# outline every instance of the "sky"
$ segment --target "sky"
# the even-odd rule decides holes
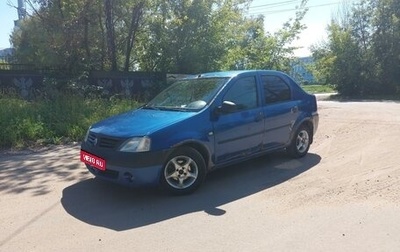
[[[308,0],[307,4],[308,10],[302,22],[307,27],[300,35],[298,40],[293,43],[293,46],[299,47],[301,48],[295,51],[295,55],[299,57],[311,56],[309,48],[311,45],[320,43],[327,38],[327,33],[326,29],[331,20],[332,17],[337,11],[343,1],[351,1],[349,0]],[[264,14],[264,24],[265,30],[272,33],[282,28],[283,24],[291,18],[295,18],[295,8],[300,4],[301,0],[254,0],[249,11],[249,14]]]
[[[301,57],[310,55],[309,47],[313,44],[318,43],[325,39],[326,39],[326,28],[329,23],[333,13],[338,9],[341,0],[308,0],[307,5],[309,9],[302,22],[308,27],[300,34],[300,39],[292,45],[303,48],[296,50],[295,55]],[[248,15],[254,15],[263,14],[265,17],[265,30],[273,33],[282,27],[283,23],[295,17],[295,8],[302,0],[254,0],[249,11]],[[0,49],[2,49],[10,47],[9,38],[14,26],[14,21],[18,17],[16,9],[8,5],[9,2],[13,5],[17,5],[17,0],[0,0]]]

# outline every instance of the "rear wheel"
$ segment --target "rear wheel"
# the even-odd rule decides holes
[[[286,150],[289,155],[295,158],[299,158],[304,156],[307,154],[310,147],[312,134],[310,129],[306,126],[302,125],[297,131],[290,144],[287,148]]]
[[[204,159],[200,153],[196,150],[192,148],[188,147],[181,147],[172,153],[167,160],[164,166],[162,173],[161,180],[161,184],[170,192],[174,194],[180,195],[187,194],[191,193],[197,189],[203,181],[205,177],[206,173],[206,167]]]

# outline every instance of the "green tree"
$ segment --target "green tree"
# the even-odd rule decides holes
[[[131,0],[127,1],[119,0],[40,0],[35,3],[29,2],[34,11],[21,25],[19,29],[12,34],[12,42],[16,50],[17,56],[21,62],[30,64],[60,67],[70,74],[92,69],[103,70],[129,70],[133,61],[131,56],[142,19],[146,2],[142,0]]]
[[[329,43],[325,42],[321,42],[320,44],[316,44],[311,46],[311,50],[314,63],[309,65],[307,69],[311,72],[315,79],[316,83],[324,85],[331,85],[332,78],[331,75],[333,67],[334,62],[336,58],[332,51],[331,52]]]
[[[225,64],[225,68],[232,69],[272,69],[286,71],[290,70],[290,63],[294,58],[293,53],[296,48],[291,46],[292,42],[297,39],[300,33],[306,28],[301,22],[308,10],[306,7],[307,1],[303,0],[297,8],[294,20],[293,18],[284,23],[283,27],[274,34],[266,33],[263,27],[265,22],[264,17],[260,16],[256,18],[245,18],[239,21],[243,25],[237,25],[235,29],[239,32],[235,36],[234,44],[229,45],[229,51]]]
[[[98,70],[125,70],[159,71],[174,73],[193,73],[223,69],[269,68],[283,70],[289,69],[289,62],[295,48],[290,46],[304,27],[301,22],[307,10],[305,6],[307,1],[303,0],[298,8],[295,19],[289,21],[275,34],[264,33],[264,17],[245,17],[250,1],[246,0],[89,0],[29,0],[34,12],[22,24],[20,30],[13,32],[12,40],[20,62],[44,65],[57,66],[64,69],[68,75],[80,75],[83,71]]]
[[[342,7],[341,16],[333,20],[331,24],[328,28],[328,41],[322,46],[315,46],[313,49],[313,55],[316,61],[315,68],[318,69],[320,76],[325,77],[328,82],[334,84],[340,93],[347,95],[358,96],[388,94],[400,94],[400,50],[400,45],[398,42],[400,38],[400,2],[396,0],[361,0],[353,3],[351,7],[349,5]]]
[[[374,28],[372,24],[373,8],[366,0],[362,0],[353,4],[350,21],[352,36],[355,43],[357,47],[359,71],[358,76],[358,92],[360,95],[376,93],[379,85],[377,80],[376,61],[372,49],[373,49],[372,36],[371,36],[374,31]]]
[[[329,82],[334,85],[339,92],[345,95],[356,95],[358,94],[360,82],[359,83],[360,68],[359,61],[360,61],[358,49],[357,45],[353,39],[351,35],[351,30],[344,28],[340,27],[336,22],[332,22],[329,28],[330,49],[334,54],[330,76]]]
[[[163,1],[159,0],[154,2],[149,14],[147,15],[148,27],[142,38],[140,52],[142,53],[140,61],[140,68],[147,70],[155,70],[166,71],[176,73],[193,73],[206,71],[220,69],[224,57],[226,53],[227,47],[231,42],[235,40],[235,32],[240,25],[240,21],[244,10],[241,5],[245,1],[239,0],[216,1],[214,0],[199,0]]]
[[[19,29],[13,32],[12,37],[12,42],[18,58],[20,62],[29,64],[60,67],[69,73],[74,73],[86,68],[92,64],[97,65],[99,52],[101,53],[101,48],[98,47],[99,43],[98,14],[96,9],[98,1],[93,0],[77,1],[43,0],[37,1],[37,5],[30,3],[34,9],[33,14],[22,22]]]
[[[400,37],[400,1],[396,0],[381,0],[379,1],[370,1],[371,6],[375,10],[375,14],[373,18],[373,23],[375,30],[372,37],[374,45],[373,52],[377,60],[378,71],[377,74],[380,79],[380,84],[383,88],[380,90],[384,93],[389,94],[395,93],[400,94]]]

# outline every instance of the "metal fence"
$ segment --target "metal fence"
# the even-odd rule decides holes
[[[57,89],[61,92],[68,90],[86,95],[94,95],[102,97],[119,96],[138,99],[147,99],[168,83],[166,74],[161,73],[141,72],[120,72],[98,71],[91,71],[87,77],[77,80],[70,76],[66,70],[59,68],[38,66],[31,64],[19,64],[14,56],[9,55],[0,57],[0,92],[3,94],[16,94],[24,99],[31,100],[36,98],[36,94],[43,94],[52,89]]]

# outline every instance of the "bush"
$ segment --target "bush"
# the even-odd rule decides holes
[[[76,95],[58,95],[49,99],[44,98],[34,101],[29,102],[13,97],[5,97],[3,94],[0,98],[0,126],[2,130],[0,132],[0,148],[19,148],[42,144],[58,144],[63,142],[76,141],[80,141],[91,124],[104,118],[139,107],[139,103],[133,100],[116,98],[112,99],[90,98],[85,99]]]

